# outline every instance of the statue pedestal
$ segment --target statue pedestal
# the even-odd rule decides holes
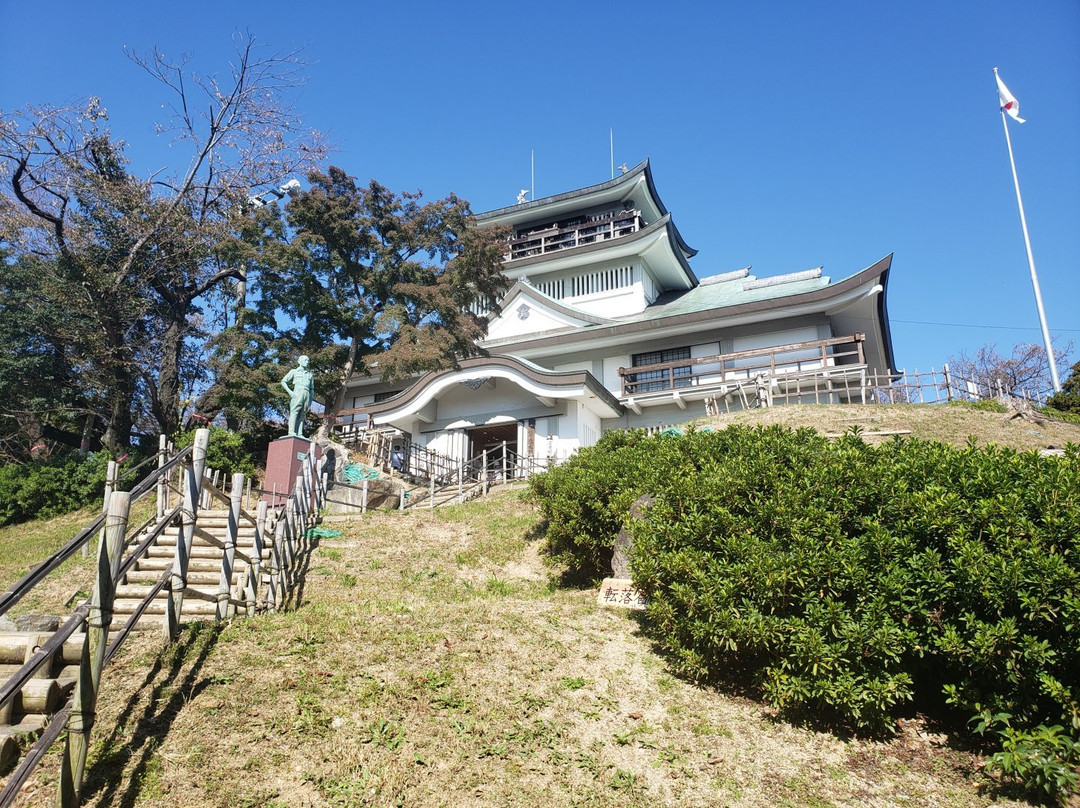
[[[264,491],[263,498],[271,509],[285,502],[295,483],[296,478],[312,446],[310,439],[293,436],[285,436],[270,443],[267,456],[266,475],[263,486]],[[315,461],[322,455],[321,447],[315,445]]]

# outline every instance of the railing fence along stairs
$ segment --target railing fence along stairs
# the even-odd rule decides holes
[[[522,481],[548,467],[549,459],[520,455],[505,441],[494,451],[486,449],[472,458],[461,460],[418,446],[395,433],[376,429],[359,428],[350,423],[338,424],[337,433],[346,446],[360,454],[371,467],[416,482],[411,490],[402,483],[400,494],[400,510],[423,507],[432,508],[448,504],[458,504],[487,493],[492,486]],[[366,491],[366,479],[362,487]]]
[[[133,630],[159,627],[167,644],[177,639],[183,620],[228,618],[284,609],[294,604],[304,558],[311,549],[307,538],[325,499],[325,475],[312,447],[286,500],[270,509],[264,499],[250,512],[253,489],[242,473],[232,476],[228,493],[217,488],[218,475],[205,469],[209,430],[197,430],[194,445],[176,453],[161,437],[156,468],[128,492],[119,491],[116,470],[110,465],[105,511],[64,546],[0,596],[0,616],[7,613],[65,561],[98,539],[94,593],[54,632],[0,632],[0,725],[0,763],[6,768],[20,757],[20,738],[37,737],[0,788],[0,808],[11,805],[35,768],[67,727],[56,802],[62,808],[79,805],[98,692],[108,683],[101,673]],[[152,494],[156,499],[153,516],[137,528],[129,531],[130,505]]]

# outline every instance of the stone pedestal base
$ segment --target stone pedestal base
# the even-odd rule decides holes
[[[263,498],[271,508],[284,503],[293,487],[297,476],[311,448],[310,439],[291,436],[286,436],[272,441],[268,449],[266,475],[263,487],[264,491]],[[316,462],[321,455],[321,450],[316,444]]]

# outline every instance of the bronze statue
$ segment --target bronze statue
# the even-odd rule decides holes
[[[281,385],[290,394],[289,436],[303,437],[303,427],[312,403],[314,394],[314,373],[308,368],[309,362],[309,356],[301,355],[298,360],[298,366],[290,370],[281,381]],[[292,387],[289,386],[289,381],[293,383]]]

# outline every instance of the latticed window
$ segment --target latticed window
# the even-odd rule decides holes
[[[636,394],[688,387],[691,383],[691,366],[687,365],[641,372],[630,376],[631,392]],[[632,357],[632,366],[637,367],[674,362],[691,359],[691,354],[689,346],[635,354]]]

